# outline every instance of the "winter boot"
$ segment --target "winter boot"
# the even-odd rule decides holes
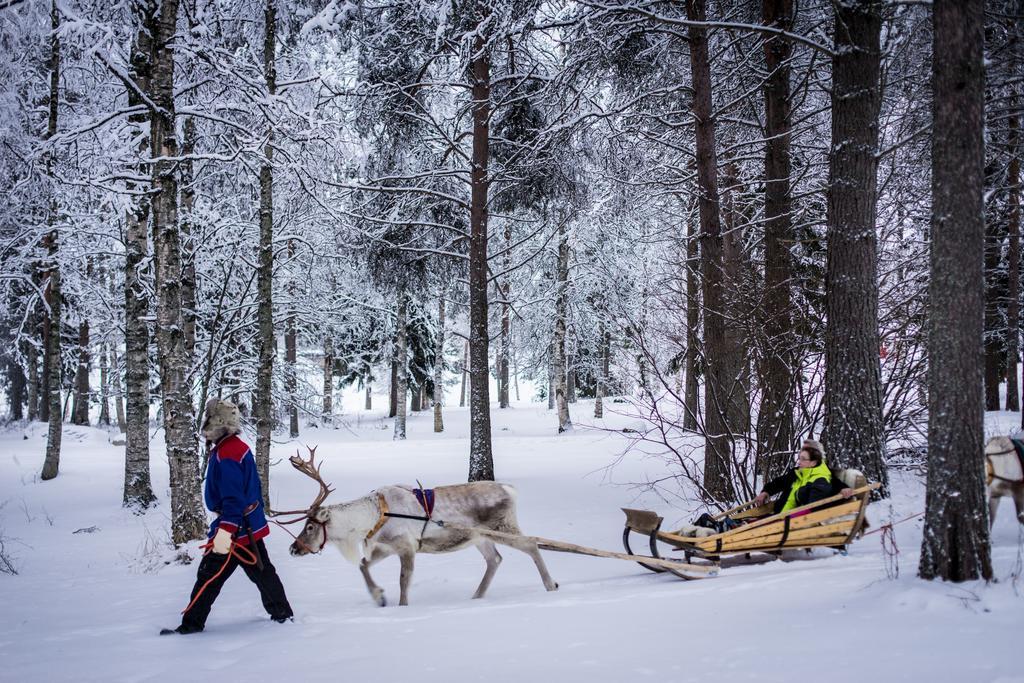
[[[183,624],[174,629],[165,628],[160,630],[160,635],[181,634],[183,635],[201,632],[204,629],[188,626]]]

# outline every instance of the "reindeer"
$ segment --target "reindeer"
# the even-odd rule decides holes
[[[383,589],[375,583],[369,572],[370,566],[396,553],[400,560],[400,606],[408,605],[408,591],[413,572],[415,553],[446,553],[474,544],[486,560],[486,570],[473,598],[483,598],[502,559],[495,546],[495,542],[520,550],[532,557],[547,591],[557,590],[558,584],[552,580],[535,542],[512,537],[521,535],[515,512],[516,490],[509,485],[486,481],[438,487],[434,489],[433,508],[428,516],[411,486],[394,485],[382,487],[361,498],[329,506],[322,505],[332,490],[320,475],[319,466],[314,464],[315,448],[310,448],[310,457],[306,461],[297,454],[289,459],[295,468],[318,483],[321,490],[307,510],[269,513],[275,516],[297,514],[302,516],[287,523],[305,521],[305,525],[290,547],[290,553],[295,556],[318,554],[329,543],[335,545],[347,560],[358,565],[372,599],[381,607],[387,604]],[[488,538],[487,531],[499,532]]]
[[[997,509],[1001,497],[1009,495],[1013,497],[1019,522],[1024,525],[1024,463],[1012,440],[1005,436],[998,436],[990,439],[985,445],[987,490],[989,498],[990,526],[994,524]]]

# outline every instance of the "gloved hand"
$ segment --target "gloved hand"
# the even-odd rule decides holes
[[[229,552],[232,541],[232,534],[227,531],[223,528],[219,528],[213,540],[212,552],[216,554],[226,554]]]

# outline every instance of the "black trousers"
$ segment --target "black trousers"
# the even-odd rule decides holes
[[[293,613],[285,594],[284,588],[268,555],[264,541],[261,539],[256,542],[256,550],[260,555],[263,565],[262,572],[258,565],[241,564],[232,554],[218,554],[211,552],[206,554],[199,565],[196,582],[191,594],[191,601],[204,585],[223,568],[223,572],[207,586],[195,603],[182,617],[182,625],[194,630],[202,630],[213,605],[224,584],[240,563],[244,572],[259,590],[263,606],[271,618],[280,619],[291,617]]]

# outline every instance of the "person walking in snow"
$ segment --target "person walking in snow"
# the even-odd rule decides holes
[[[239,565],[259,590],[264,608],[274,621],[282,623],[292,618],[293,614],[282,584],[270,559],[263,539],[270,533],[264,513],[261,487],[254,457],[248,446],[238,435],[241,431],[238,408],[231,402],[214,398],[207,402],[202,432],[210,450],[205,487],[206,506],[217,515],[208,533],[211,543],[199,566],[189,605],[184,612],[181,623],[176,629],[161,629],[161,635],[194,633],[203,631],[212,606],[225,582]]]
[[[764,504],[771,495],[782,494],[774,503],[774,512],[778,513],[815,502],[840,493],[845,499],[853,495],[853,489],[846,487],[825,463],[824,450],[820,442],[813,439],[805,439],[802,444],[795,467],[791,467],[787,472],[767,483],[764,488],[753,501],[758,505]]]

